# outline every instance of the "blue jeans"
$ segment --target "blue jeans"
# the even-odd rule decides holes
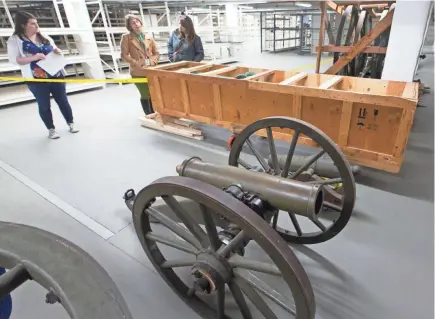
[[[27,84],[29,89],[35,97],[38,104],[39,112],[41,118],[45,125],[47,129],[55,129],[51,109],[50,93],[58,105],[61,112],[67,123],[68,124],[73,123],[73,117],[72,110],[67,98],[66,89],[66,84],[57,82],[56,83],[40,82],[28,82]]]
[[[9,319],[12,311],[12,301],[11,296],[10,294],[5,297],[1,299],[0,300],[0,319]],[[4,274],[5,273],[5,269],[0,266],[0,276]]]

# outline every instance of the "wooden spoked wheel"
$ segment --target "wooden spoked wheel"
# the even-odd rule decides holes
[[[310,319],[315,317],[314,295],[307,275],[291,249],[269,225],[264,219],[236,198],[218,188],[200,181],[184,177],[166,177],[157,180],[141,190],[135,198],[133,208],[133,219],[136,232],[144,250],[156,270],[181,299],[203,318],[237,318],[252,319],[257,318],[278,319],[275,307],[284,312],[286,318]],[[271,262],[257,261],[245,256],[244,249],[249,244],[261,248]],[[261,276],[277,278],[290,292],[283,295],[261,278]],[[186,209],[181,199],[187,200],[197,208],[198,215],[192,214],[192,208]],[[150,225],[150,217],[160,222]],[[164,231],[161,235],[157,229],[151,229],[151,225]],[[234,309],[237,304],[236,314],[227,312]],[[157,206],[161,198],[163,205]],[[168,248],[174,251],[166,254]]]
[[[270,117],[259,120],[248,126],[238,134],[232,145],[229,158],[229,165],[243,167],[247,169],[259,171],[301,181],[312,184],[325,185],[326,192],[323,205],[326,209],[322,211],[317,221],[300,216],[296,216],[293,212],[279,212],[274,218],[272,225],[281,236],[288,242],[303,244],[311,244],[323,242],[336,236],[347,224],[351,216],[354,206],[356,194],[355,183],[351,168],[347,160],[334,142],[319,129],[308,123],[297,119],[286,117]],[[292,162],[296,156],[295,151],[299,140],[308,138],[317,145],[315,149],[300,166],[294,166]],[[326,178],[319,176],[313,168],[319,160],[328,160],[336,172],[334,178]],[[290,143],[281,142],[279,153],[273,133],[284,129],[290,138]],[[289,227],[293,226],[294,230],[282,228],[278,222],[283,213],[290,218]],[[250,163],[242,158],[242,149],[253,155],[254,163]],[[267,140],[261,139],[255,146],[254,137],[261,131],[266,132]],[[303,229],[300,220],[307,222],[307,230]],[[258,151],[263,146],[263,152]]]

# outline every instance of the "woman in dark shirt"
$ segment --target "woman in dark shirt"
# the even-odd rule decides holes
[[[56,54],[61,54],[61,52],[56,46],[51,38],[47,36],[43,36],[39,31],[39,27],[36,19],[32,14],[25,12],[18,12],[15,19],[15,29],[14,33],[8,40],[8,54],[10,62],[15,64],[19,64],[24,78],[49,79],[61,79],[65,77],[63,69],[55,74],[49,74],[36,64],[45,58],[46,55],[52,52]],[[40,116],[46,127],[49,131],[49,138],[54,139],[60,138],[54,127],[50,101],[50,95],[52,95],[68,125],[71,133],[79,132],[74,126],[72,110],[67,98],[65,83],[57,82],[27,82],[27,86],[37,100]]]
[[[170,37],[168,41],[168,53],[170,62],[187,61],[192,61],[199,62],[204,59],[204,51],[202,42],[200,37],[196,34],[192,20],[187,16],[183,15],[180,17],[179,28],[174,31]]]

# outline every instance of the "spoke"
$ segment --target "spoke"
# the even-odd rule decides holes
[[[317,153],[317,154],[310,156],[308,161],[297,170],[291,177],[293,179],[297,178],[297,177],[314,163],[324,154],[325,154],[325,150],[322,150]]]
[[[168,206],[172,209],[175,214],[184,224],[187,228],[199,242],[203,248],[208,248],[208,242],[207,235],[204,231],[192,217],[189,213],[185,211],[178,201],[172,196],[161,196]]]
[[[319,180],[315,180],[306,182],[309,184],[324,185],[328,185],[338,183],[342,183],[342,179],[340,178],[331,178],[333,179]]]
[[[317,219],[313,219],[312,221],[320,230],[324,231],[326,230],[326,226],[320,221]]]
[[[182,259],[166,261],[161,264],[160,267],[165,268],[170,268],[183,267],[192,266],[195,264],[196,260],[196,259],[191,258],[189,259]]]
[[[261,165],[266,172],[268,172],[270,169],[269,165],[267,163],[259,152],[254,148],[252,143],[249,137],[246,141],[247,144],[250,149],[255,156],[258,160]]]
[[[5,296],[9,294],[28,280],[31,280],[31,277],[24,265],[18,263],[17,265],[2,275],[0,277],[0,300],[2,300]]]
[[[296,147],[300,132],[298,131],[294,131],[291,144],[289,150],[286,160],[281,176],[287,178],[289,174],[289,171],[293,155]]]
[[[273,135],[272,129],[269,127],[266,128],[268,140],[271,156],[272,158],[273,169],[278,176],[281,172],[278,159],[275,145]]]
[[[298,236],[302,236],[302,231],[298,222],[297,218],[294,213],[288,212],[289,215],[295,229],[298,235]]]
[[[235,278],[234,281],[240,288],[256,307],[263,315],[265,318],[270,319],[278,319],[278,318],[272,311],[266,303],[254,289],[248,284],[242,280]]]
[[[239,268],[260,272],[280,277],[281,276],[281,272],[280,271],[275,265],[268,263],[256,261],[245,259],[245,258],[238,255],[233,255],[228,261],[230,265],[234,268],[238,267]]]
[[[243,294],[238,286],[232,281],[228,284],[228,285],[240,310],[242,314],[244,319],[253,319],[252,315],[248,307],[244,297]]]
[[[201,245],[196,238],[191,235],[186,229],[171,219],[152,207],[149,207],[146,211],[148,214],[156,219],[162,224],[172,231],[177,235],[185,240],[196,248],[201,249]]]
[[[218,283],[217,288],[217,298],[218,314],[217,319],[224,319],[225,317],[225,284],[223,283]]]
[[[245,168],[249,170],[251,170],[253,167],[242,159],[240,158],[238,158],[238,164],[239,164]]]
[[[294,303],[290,301],[268,284],[249,271],[237,269],[235,269],[234,273],[236,277],[239,281],[243,281],[250,285],[265,296],[288,312],[296,316],[295,307]],[[293,308],[289,307],[288,304],[292,304]]]
[[[341,213],[342,211],[342,207],[339,206],[326,201],[324,201],[323,204],[323,206],[334,210]]]
[[[148,239],[174,248],[191,254],[196,255],[199,251],[187,243],[180,240],[175,239],[165,236],[155,234],[151,232],[149,232],[144,236]]]
[[[200,209],[202,213],[204,223],[208,236],[211,248],[214,250],[212,251],[217,251],[220,247],[222,243],[221,242],[218,236],[218,235],[215,222],[212,215],[207,207],[201,204],[200,205]]]
[[[229,245],[221,246],[222,247],[218,250],[218,254],[222,255],[223,257],[227,257],[232,251],[244,241],[245,237],[244,231],[242,230],[227,244]]]

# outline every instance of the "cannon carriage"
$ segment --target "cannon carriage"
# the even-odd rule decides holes
[[[228,165],[205,162],[197,156],[187,159],[176,167],[177,176],[163,177],[146,186],[136,194],[131,188],[124,195],[126,205],[132,211],[135,230],[146,254],[157,271],[182,300],[203,318],[285,318],[310,319],[315,318],[315,297],[307,274],[288,244],[314,244],[327,241],[338,235],[348,222],[352,213],[356,196],[354,174],[358,172],[358,167],[351,166],[336,144],[320,130],[308,123],[296,119],[284,117],[263,118],[249,125],[236,136],[232,144]],[[308,155],[297,155],[295,151],[299,136],[309,138],[316,144],[315,153]],[[284,155],[279,154],[274,134],[275,128],[292,130],[292,139],[285,145],[278,146],[286,151]],[[263,140],[268,146],[268,156],[256,149],[253,142],[258,130],[265,130],[267,138]],[[251,252],[254,246],[267,261],[253,259]],[[278,291],[268,280],[281,282],[287,292]],[[237,306],[235,311],[228,299],[228,293],[233,297]],[[250,160],[242,159],[248,152],[252,155]]]

